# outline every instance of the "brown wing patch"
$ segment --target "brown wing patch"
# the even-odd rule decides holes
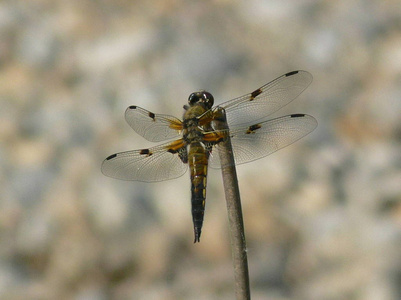
[[[179,139],[179,140],[174,141],[166,146],[167,152],[171,153],[172,154],[178,154],[179,157],[184,164],[188,163],[188,155],[186,147],[185,148],[186,145],[183,139]]]
[[[220,131],[222,132],[215,131],[217,132],[212,132],[206,133],[203,135],[203,139],[205,142],[209,142],[216,143],[220,142],[228,135],[226,134],[228,133]]]
[[[292,118],[306,117],[305,116],[305,114],[293,114],[289,116]]]
[[[172,129],[179,131],[183,130],[183,123],[179,121],[177,121],[169,120],[170,124],[169,127]]]
[[[140,150],[139,154],[142,155],[144,155],[148,157],[152,155],[153,153],[148,149],[143,149],[141,150]]]
[[[107,160],[110,160],[116,157],[117,155],[118,154],[113,154],[109,156],[105,159]]]
[[[184,141],[181,139],[174,141],[166,146],[167,151],[174,154],[175,153],[177,153],[180,149],[184,147],[185,145]]]
[[[261,95],[262,91],[260,88],[256,90],[251,93],[251,96],[250,101],[254,100],[254,98],[256,98],[260,93]]]
[[[262,126],[259,124],[256,124],[249,126],[248,131],[247,129],[246,134],[254,134],[256,130],[260,129]]]
[[[293,72],[286,73],[285,76],[288,77],[299,73],[299,71],[291,71]]]

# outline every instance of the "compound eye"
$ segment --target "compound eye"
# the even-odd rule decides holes
[[[214,97],[208,92],[204,91],[203,94],[203,100],[204,98],[203,102],[204,102],[206,107],[209,109],[213,106],[214,102]]]
[[[191,107],[197,103],[202,103],[206,109],[210,109],[213,105],[214,103],[214,99],[212,95],[208,92],[204,91],[199,91],[201,92],[196,92],[191,94],[188,99],[188,102]]]
[[[188,102],[190,106],[195,104],[195,103],[199,102],[200,99],[199,94],[200,93],[194,93],[190,94],[190,95],[188,99]]]

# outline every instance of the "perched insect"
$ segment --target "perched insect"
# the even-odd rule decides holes
[[[190,166],[192,215],[194,226],[195,242],[199,242],[204,217],[207,175],[208,167],[215,168],[221,168],[218,152],[219,145],[229,136],[231,140],[235,163],[242,164],[261,158],[289,145],[313,131],[317,125],[317,121],[311,116],[304,114],[293,114],[269,120],[264,119],[293,100],[307,88],[312,81],[312,75],[305,71],[293,71],[281,76],[249,94],[236,98],[214,107],[214,98],[210,93],[203,91],[193,93],[189,96],[188,105],[184,106],[183,121],[169,115],[157,114],[148,111],[137,106],[129,106],[125,113],[125,118],[129,125],[140,135],[152,142],[159,142],[165,140],[174,140],[151,148],[123,152],[111,155],[104,160],[101,168],[103,174],[117,179],[150,182],[164,181],[182,176]],[[228,129],[222,130],[216,129],[215,123],[224,111],[227,119]]]

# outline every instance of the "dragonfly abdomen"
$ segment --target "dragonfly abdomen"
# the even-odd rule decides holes
[[[194,242],[199,242],[203,223],[205,207],[206,191],[207,179],[208,157],[208,153],[205,148],[203,144],[199,142],[195,142],[189,145],[188,157],[188,161],[190,170],[191,184],[191,203],[195,237]]]

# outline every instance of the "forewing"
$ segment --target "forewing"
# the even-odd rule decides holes
[[[278,110],[292,101],[298,96],[309,86],[312,81],[312,75],[305,71],[293,71],[281,76],[251,93],[226,102],[218,106],[225,109],[227,117],[227,121],[229,126],[248,123],[251,121],[255,121],[260,120],[270,115]]]
[[[114,154],[108,157],[103,161],[101,169],[104,175],[118,179],[148,182],[157,182],[176,178],[181,176],[187,171],[187,164],[183,163],[179,155],[186,151],[184,144],[182,140],[178,140],[171,143],[168,143],[147,149],[135,150]]]
[[[240,127],[229,129],[234,156],[235,164],[241,164],[256,160],[266,156],[297,141],[311,132],[317,127],[317,120],[311,116],[303,114],[293,114],[259,123],[245,127]],[[209,165],[213,168],[221,168],[219,156],[219,143],[213,149],[209,159]]]
[[[137,106],[129,106],[125,113],[125,118],[127,122],[138,134],[142,136],[149,141],[154,142],[158,142],[170,139],[174,139],[179,137],[181,133],[182,127],[182,123],[179,119],[169,115],[155,114]]]

